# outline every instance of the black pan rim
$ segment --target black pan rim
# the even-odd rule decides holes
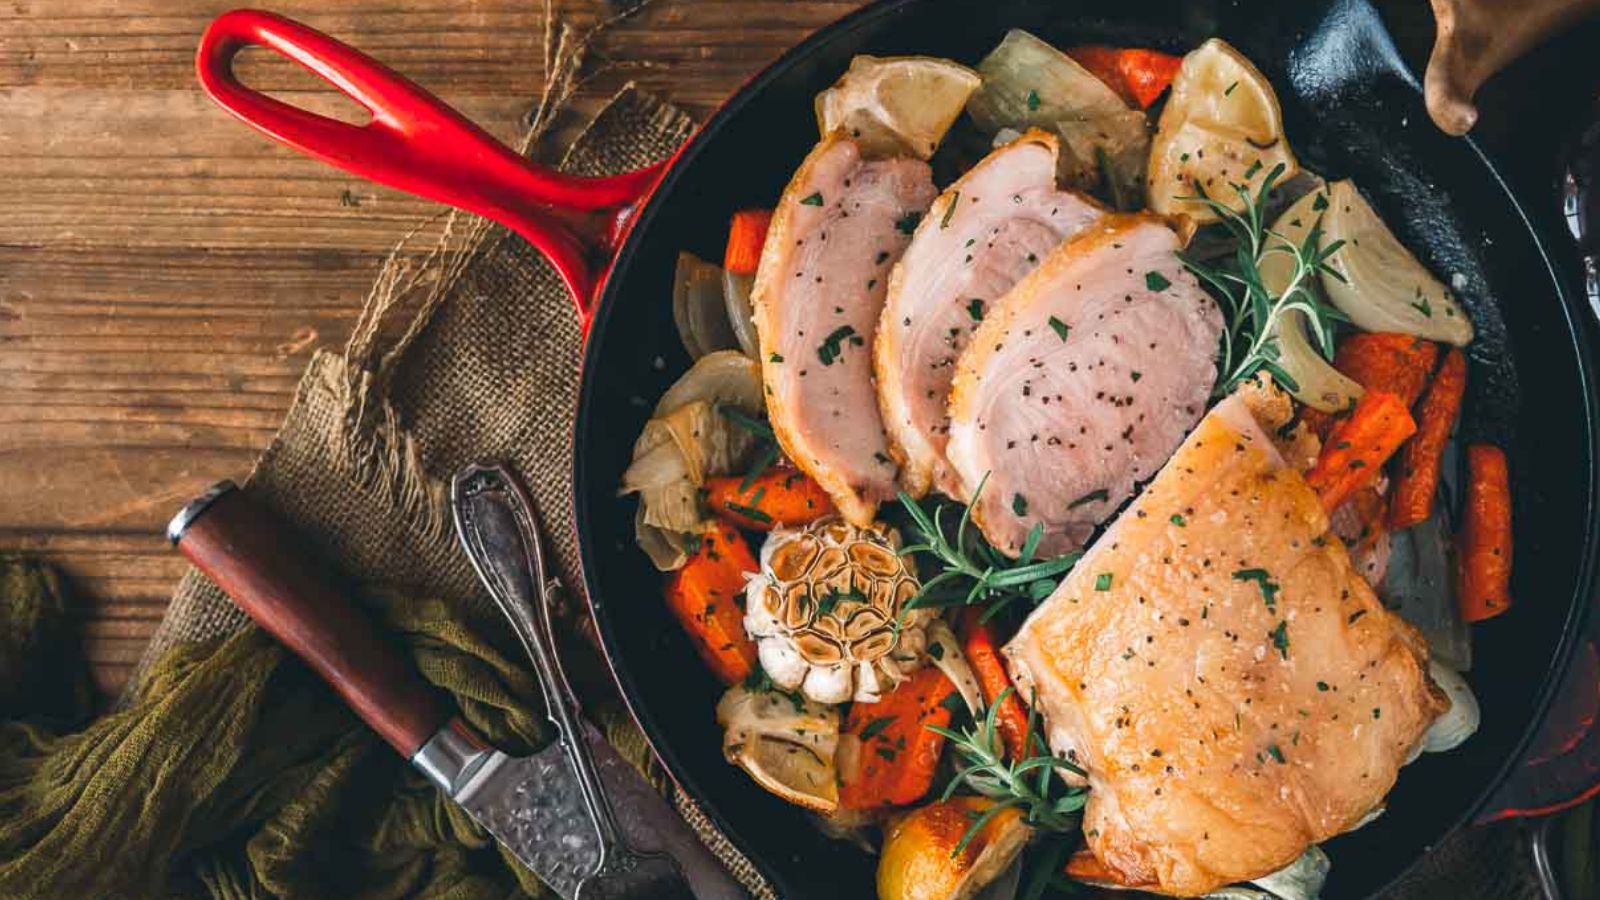
[[[1590,486],[1584,509],[1586,539],[1579,562],[1576,595],[1570,598],[1562,633],[1543,678],[1535,709],[1527,727],[1490,778],[1481,783],[1475,800],[1438,838],[1444,840],[1478,816],[1496,791],[1523,759],[1553,701],[1577,645],[1583,623],[1600,592],[1596,562],[1600,559],[1600,531],[1596,527],[1600,506],[1600,386],[1596,379],[1593,351],[1581,337],[1594,325],[1595,312],[1578,303],[1553,258],[1545,236],[1494,161],[1470,136],[1464,140],[1494,179],[1495,186],[1514,210],[1536,248],[1546,276],[1553,286],[1582,384],[1585,448]],[[714,806],[701,802],[702,788],[670,750],[654,737],[661,729],[652,713],[634,700],[638,689],[631,668],[620,664],[619,643],[611,617],[602,614],[590,515],[585,501],[593,474],[586,462],[591,419],[599,414],[590,402],[598,376],[597,353],[591,341],[584,349],[574,442],[573,472],[576,522],[586,600],[595,620],[606,661],[629,710],[671,778],[695,800],[704,814],[782,893],[787,880],[751,850]],[[878,0],[815,31],[757,73],[728,98],[679,151],[635,219],[611,266],[611,273],[626,272],[644,234],[677,185],[686,166],[720,135],[724,123],[751,103],[782,72],[840,36],[917,5],[924,0]],[[608,276],[593,313],[591,334],[604,331],[617,304],[615,296],[620,280]],[[1389,890],[1424,858],[1419,854],[1377,893]],[[1410,82],[1420,90],[1420,81],[1407,69]]]

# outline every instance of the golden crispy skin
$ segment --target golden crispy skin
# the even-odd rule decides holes
[[[1136,502],[1125,511],[1004,650],[1023,694],[1035,691],[1056,750],[1073,754],[1088,768],[1091,792],[1083,823],[1089,847],[1116,881],[1188,897],[1278,870],[1315,843],[1347,830],[1382,801],[1402,765],[1448,701],[1428,677],[1425,645],[1411,628],[1382,607],[1334,537],[1317,497],[1278,454],[1242,402],[1232,397],[1208,414]]]

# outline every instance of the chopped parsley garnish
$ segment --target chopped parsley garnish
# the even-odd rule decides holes
[[[1287,621],[1280,621],[1275,628],[1269,635],[1275,648],[1279,651],[1282,658],[1287,659],[1290,642],[1287,633]]]
[[[819,207],[823,205],[823,198],[821,192],[815,192],[799,201],[801,205],[815,206]]]
[[[1062,341],[1066,341],[1070,333],[1070,326],[1063,322],[1058,317],[1051,315],[1048,320],[1048,324]]]
[[[833,589],[820,600],[817,607],[817,615],[831,615],[839,603],[845,601],[852,601],[864,603],[868,600],[867,596],[860,591],[853,588],[843,592]]]
[[[1113,574],[1108,572],[1098,574],[1095,583],[1095,590],[1101,592],[1108,591],[1112,588],[1113,580]]]
[[[1170,518],[1171,523],[1179,527],[1186,527],[1186,518],[1180,514],[1173,514]]]
[[[873,719],[862,729],[859,736],[861,740],[868,740],[879,734],[896,721],[896,716],[886,716]]]
[[[1266,569],[1252,568],[1238,570],[1232,573],[1232,578],[1237,581],[1245,582],[1252,581],[1256,583],[1261,592],[1266,605],[1269,610],[1275,610],[1276,606],[1277,595],[1281,586],[1272,581],[1270,573]]]
[[[1320,692],[1326,692],[1330,690],[1330,686],[1324,681],[1319,680],[1316,684],[1317,690]]]
[[[857,334],[852,326],[844,325],[834,330],[817,349],[819,359],[825,365],[830,365],[841,356],[846,341],[853,345],[860,346],[864,344],[864,340]]]
[[[948,226],[959,202],[961,195],[959,190],[953,192],[951,200],[945,209],[939,226],[942,230]]]
[[[973,298],[968,303],[966,309],[970,318],[975,321],[982,321],[985,313],[985,305],[983,300],[979,298]]]
[[[1069,504],[1069,509],[1074,509],[1092,502],[1108,500],[1109,495],[1107,489],[1098,489],[1082,496],[1076,499]]]
[[[1272,744],[1267,747],[1267,752],[1278,764],[1285,764],[1286,760],[1284,755],[1280,748],[1276,744]]]
[[[1148,289],[1154,291],[1161,291],[1166,289],[1171,286],[1171,282],[1159,272],[1155,271],[1150,271],[1145,274],[1145,281]]]
[[[1258,157],[1245,171],[1243,174],[1244,179],[1248,180],[1258,173],[1263,167],[1263,161]]]
[[[770,362],[775,363],[781,363],[784,361],[784,357],[780,354],[776,352],[772,352],[769,357]]]
[[[1432,318],[1433,313],[1431,305],[1425,296],[1421,296],[1419,291],[1419,300],[1410,304],[1411,307],[1416,309],[1426,317]]]
[[[1238,81],[1234,81],[1226,88],[1224,92],[1224,96],[1229,96],[1237,88],[1239,83]]]
[[[1040,105],[1040,99],[1036,90],[1030,90],[1026,97],[1026,106],[1029,111],[1036,111]]]
[[[1028,502],[1025,496],[1018,493],[1013,495],[1012,504],[1012,508],[1014,513],[1019,516],[1023,516],[1027,514],[1028,508]]]
[[[1326,193],[1317,193],[1313,200],[1313,210],[1318,211],[1326,210],[1330,206]]]
[[[879,746],[875,751],[878,756],[888,762],[893,762],[897,756],[897,752],[894,748]]]
[[[928,648],[928,655],[935,660],[942,660],[944,655],[944,646],[939,643],[932,643]]]
[[[922,218],[922,213],[913,211],[907,213],[897,220],[895,225],[896,230],[905,235],[911,235],[916,229]]]
[[[1138,382],[1142,377],[1142,372],[1135,370],[1130,373],[1130,377],[1133,382]]]
[[[725,405],[718,408],[720,414],[746,431],[756,436],[770,440],[775,440],[775,435],[767,421],[755,418],[737,408],[730,405]]]
[[[774,521],[769,514],[752,505],[746,505],[730,501],[725,504],[729,511],[753,521],[770,524]],[[757,498],[754,502],[760,502]]]

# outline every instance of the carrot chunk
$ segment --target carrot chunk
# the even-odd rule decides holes
[[[1384,464],[1416,430],[1416,426],[1403,400],[1394,393],[1370,389],[1361,399],[1351,414],[1336,423],[1316,462],[1306,477],[1307,482],[1318,494],[1326,510],[1331,512],[1345,502],[1354,492],[1376,480]]]
[[[982,611],[977,608],[969,608],[963,611],[960,624],[963,652],[978,681],[986,703],[992,705],[1012,684],[998,653],[997,643],[992,625],[981,621]],[[1027,732],[1027,714],[1016,692],[1012,691],[1002,702],[997,717],[997,728],[1013,761],[1023,759],[1030,755],[1026,746]]]
[[[759,209],[737,211],[732,217],[724,259],[724,269],[732,274],[751,275],[756,272],[772,216],[772,211]]]
[[[842,808],[864,810],[911,804],[921,799],[929,791],[946,738],[925,726],[948,727],[951,717],[951,698],[957,696],[955,687],[939,669],[927,665],[874,703],[853,703],[846,717],[845,733],[859,740],[859,754],[853,765],[841,766],[840,804]]]
[[[769,531],[776,527],[806,525],[832,513],[835,508],[826,491],[809,476],[786,466],[772,466],[749,480],[742,476],[722,476],[708,478],[705,483],[706,503],[717,515],[744,529],[756,531]]]
[[[1428,519],[1438,490],[1442,455],[1461,408],[1465,391],[1467,370],[1465,357],[1459,349],[1453,348],[1448,354],[1422,399],[1416,415],[1418,431],[1402,450],[1391,494],[1390,525],[1397,530],[1411,527]]]
[[[1182,63],[1181,57],[1153,50],[1138,48],[1116,48],[1099,45],[1084,45],[1067,50],[1069,56],[1118,93],[1125,101],[1142,109],[1148,109],[1170,85]]]
[[[1511,499],[1507,463],[1503,451],[1493,445],[1473,444],[1467,448],[1468,475],[1461,526],[1457,536],[1458,604],[1462,618],[1468,622],[1482,621],[1505,612],[1512,605],[1509,591],[1512,563]]]
[[[1399,396],[1408,410],[1415,405],[1427,384],[1438,358],[1438,346],[1432,342],[1406,334],[1360,332],[1345,338],[1339,345],[1333,362],[1334,368],[1370,391],[1385,391]],[[1333,426],[1335,416],[1308,408],[1302,413],[1302,420],[1318,435],[1325,438]]]
[[[747,575],[760,569],[743,537],[729,524],[717,522],[708,527],[701,537],[699,545],[684,566],[669,576],[665,592],[667,604],[687,633],[703,661],[724,684],[733,684],[750,675],[757,661],[757,647],[745,631],[741,596],[745,589]]]
[[[1415,404],[1425,388],[1438,358],[1438,344],[1406,334],[1361,332],[1352,335],[1341,342],[1335,356],[1334,367],[1369,390],[1383,391],[1397,394],[1408,410]]]

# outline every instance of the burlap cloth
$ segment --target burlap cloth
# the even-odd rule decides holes
[[[570,471],[582,339],[570,299],[551,267],[524,241],[475,217],[459,213],[419,227],[383,265],[344,352],[318,351],[307,367],[282,426],[248,478],[245,489],[292,523],[360,589],[396,588],[476,608],[487,608],[469,564],[452,537],[446,500],[449,475],[470,461],[509,460],[523,476],[544,516],[560,577],[569,588],[581,585]],[[688,115],[629,86],[610,100],[560,158],[561,170],[588,176],[626,171],[665,158],[693,132]],[[1510,828],[1471,831],[1435,851],[1395,897],[1447,900],[1534,898],[1538,895],[1516,835]],[[216,587],[192,569],[181,580],[145,658],[146,664],[177,644],[211,639],[243,629],[248,621]],[[568,30],[552,28],[546,42],[548,81],[523,147],[534,147],[573,94],[587,43]],[[683,817],[733,873],[759,899],[777,896],[750,862],[716,831],[691,801],[667,784]],[[613,703],[591,648],[574,640],[565,658],[578,665],[587,703]],[[612,735],[625,754],[646,757],[642,736],[630,729]],[[575,632],[586,629],[582,604],[573,604],[569,624]]]

